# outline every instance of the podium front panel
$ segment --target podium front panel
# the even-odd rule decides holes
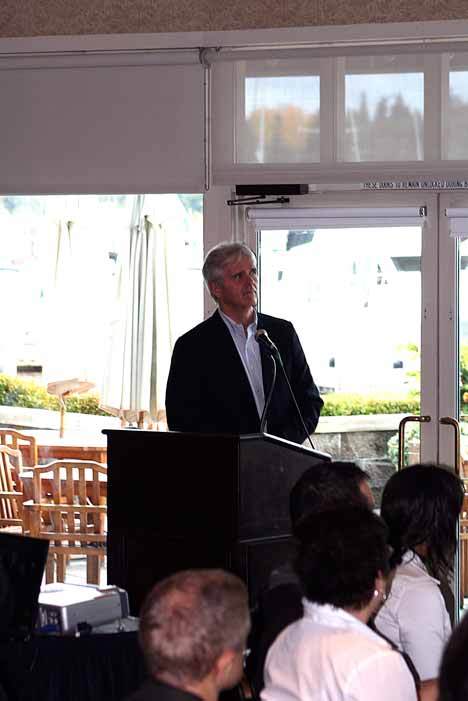
[[[123,429],[103,431],[108,437],[108,582],[127,589],[132,614],[137,614],[144,597],[155,582],[178,570],[196,567],[222,567],[236,572],[247,581],[252,603],[260,582],[264,581],[267,568],[290,549],[289,490],[307,467],[329,457],[269,436],[210,435]]]
[[[240,472],[239,485],[240,493],[238,535],[240,539],[260,538],[284,536],[290,534],[289,496],[291,489],[305,470],[316,464],[330,459],[328,455],[270,436],[240,436]]]

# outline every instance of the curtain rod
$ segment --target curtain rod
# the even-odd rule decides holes
[[[168,55],[176,53],[197,54],[201,52],[207,56],[217,57],[222,60],[223,55],[248,52],[261,53],[270,51],[281,52],[288,51],[333,50],[340,51],[348,48],[369,49],[397,48],[406,49],[410,48],[422,51],[427,50],[432,46],[436,50],[445,50],[468,51],[468,35],[462,34],[457,36],[443,37],[415,37],[402,38],[392,37],[388,38],[376,37],[372,39],[342,39],[304,42],[241,44],[212,45],[160,47],[144,47],[120,48],[67,49],[0,51],[0,58],[17,58],[22,56],[32,58],[45,58],[55,56],[67,57],[88,56],[115,56]]]
[[[267,58],[330,57],[368,55],[405,54],[452,53],[468,52],[468,42],[467,37],[461,37],[450,41],[438,39],[431,40],[423,39],[401,40],[349,41],[317,42],[306,44],[240,46],[208,48],[204,50],[206,61],[210,63]]]

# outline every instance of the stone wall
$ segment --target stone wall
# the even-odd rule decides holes
[[[397,429],[388,426],[398,426],[399,416],[392,416],[390,420],[386,417],[330,417],[327,421],[321,420],[322,425],[319,431],[312,438],[314,445],[316,449],[330,454],[334,460],[355,461],[370,475],[370,481],[376,504],[380,505],[382,491],[388,479],[395,472],[395,466],[388,457],[387,446],[388,440],[395,435]]]

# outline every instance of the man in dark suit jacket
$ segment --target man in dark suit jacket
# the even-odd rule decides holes
[[[323,403],[313,380],[299,340],[292,324],[288,321],[256,312],[257,296],[257,273],[255,256],[244,243],[222,243],[208,253],[203,268],[204,278],[212,296],[218,304],[218,310],[209,318],[178,339],[174,348],[166,391],[166,407],[168,426],[172,430],[212,433],[256,434],[260,427],[260,419],[273,379],[273,366],[270,353],[266,347],[255,340],[255,331],[263,328],[278,348],[287,375],[303,417],[307,432],[302,426],[282,372],[278,369],[276,381],[267,416],[267,432],[301,444],[315,429]]]
[[[178,572],[156,584],[144,602],[140,618],[140,642],[150,677],[127,701],[218,701],[220,691],[234,687],[242,678],[245,646],[250,627],[247,590],[244,584],[238,577],[225,571],[224,570],[189,570]]]

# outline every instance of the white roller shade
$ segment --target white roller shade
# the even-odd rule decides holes
[[[282,208],[249,207],[247,211],[247,219],[257,229],[305,229],[389,226],[408,226],[421,225],[426,215],[426,207],[376,208]]]
[[[468,237],[468,208],[446,208],[445,213],[449,220],[449,227],[450,237],[457,238],[464,240]]]
[[[0,192],[7,193],[194,192],[202,192],[204,184],[204,104],[203,71],[201,65],[89,65],[85,65],[55,65],[52,57],[47,65],[11,67],[11,63],[0,63],[0,91],[1,99],[0,122]]]

